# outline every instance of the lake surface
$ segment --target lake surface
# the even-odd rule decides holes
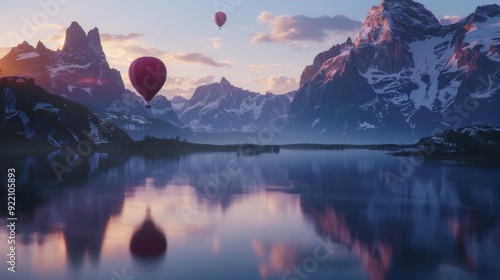
[[[10,156],[1,160],[1,172],[6,174],[7,168],[15,167],[17,175],[16,273],[7,272],[7,230],[6,209],[2,209],[0,224],[1,279],[101,279],[105,280],[196,279],[371,279],[434,279],[439,280],[500,279],[500,169],[494,166],[438,161],[412,164],[405,159],[391,156],[382,151],[356,150],[334,151],[307,151],[283,150],[278,154],[247,156],[234,153],[203,153],[180,156],[139,156],[96,154],[85,160],[63,176],[62,186],[55,178],[51,165],[58,158],[56,154],[27,157]],[[167,249],[161,256],[145,258],[134,255],[129,248],[132,237],[145,221],[148,207],[151,212],[151,219],[167,240]],[[400,176],[395,182],[389,174]],[[6,201],[4,188],[1,200]]]

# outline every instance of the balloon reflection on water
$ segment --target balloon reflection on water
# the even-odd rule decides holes
[[[163,231],[159,228],[156,225],[152,219],[151,214],[151,210],[148,206],[146,216],[141,226],[136,230],[132,236],[130,243],[130,250],[133,255],[140,258],[153,258],[162,256],[166,252],[167,246],[167,240],[165,235]]]

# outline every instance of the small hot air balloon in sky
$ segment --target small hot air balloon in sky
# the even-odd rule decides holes
[[[137,91],[146,101],[146,108],[151,108],[150,102],[153,98],[160,90],[166,82],[167,74],[167,70],[165,64],[160,59],[153,57],[140,57],[132,62],[129,68],[129,78],[133,86]]]
[[[225,13],[220,11],[216,13],[214,17],[214,20],[217,25],[217,27],[218,25],[220,30],[223,25],[224,25],[227,19],[227,17]]]

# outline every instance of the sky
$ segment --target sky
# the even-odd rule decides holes
[[[189,98],[198,86],[218,81],[224,76],[235,86],[262,93],[270,92],[282,94],[298,88],[301,74],[305,66],[310,65],[316,55],[332,46],[346,41],[347,37],[355,38],[369,9],[380,4],[380,0],[357,0],[353,1],[321,0],[154,0],[1,0],[0,7],[2,14],[0,21],[0,57],[22,41],[26,41],[35,46],[39,40],[52,49],[63,48],[65,30],[75,20],[87,31],[95,27],[99,29],[104,50],[111,67],[119,70],[127,87],[132,89],[127,75],[128,67],[135,58],[142,56],[157,56],[166,64],[168,69],[168,79],[161,93],[170,98],[177,94]],[[454,22],[472,13],[478,5],[493,4],[494,0],[419,0],[422,4],[444,23]],[[216,11],[225,11],[228,20],[221,30],[214,24],[213,17]]]

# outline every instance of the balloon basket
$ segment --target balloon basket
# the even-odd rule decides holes
[[[147,109],[151,109],[151,105],[145,105],[146,110]]]

